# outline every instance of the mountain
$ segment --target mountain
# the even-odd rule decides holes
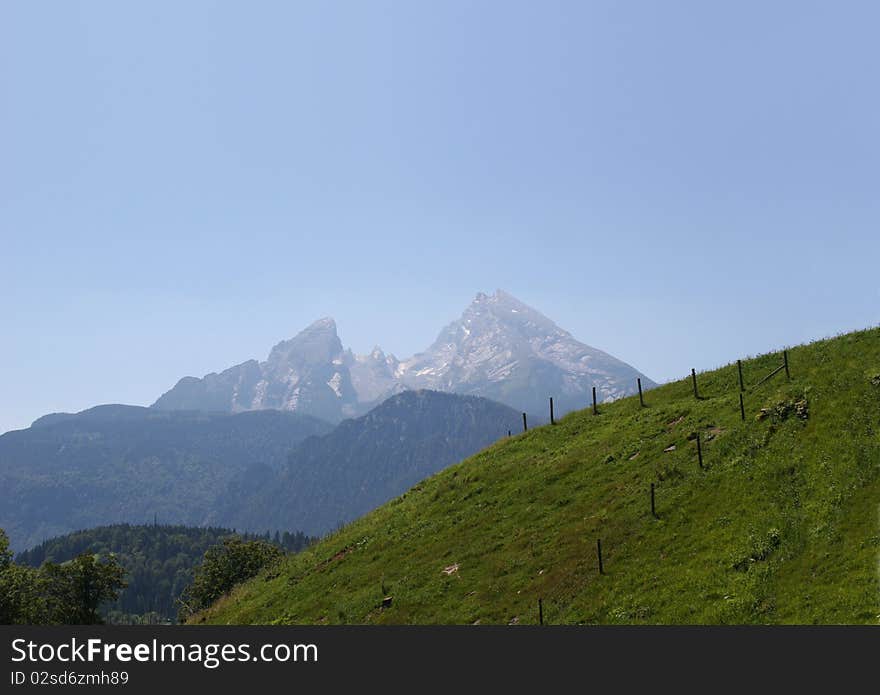
[[[405,390],[405,386],[400,381],[397,374],[400,364],[399,360],[392,355],[387,355],[377,345],[370,354],[363,356],[355,355],[350,349],[345,352],[345,364],[348,368],[354,388],[360,402],[367,403],[376,403],[394,394]]]
[[[228,595],[193,621],[226,624],[261,623],[538,623],[538,599],[542,600],[544,621],[554,624],[631,623],[877,624],[880,472],[880,329],[875,328],[788,350],[789,380],[782,369],[783,356],[777,353],[742,361],[746,392],[741,395],[736,364],[698,375],[699,399],[694,397],[689,377],[652,390],[643,409],[635,397],[604,405],[596,417],[589,409],[571,414],[557,423],[502,440],[460,464],[447,469]],[[600,539],[604,574],[599,573],[597,543]],[[702,466],[698,459],[695,437],[701,438]],[[655,487],[655,516],[651,504],[651,485]]]
[[[105,405],[74,414],[53,414],[39,419],[29,428],[0,435],[0,528],[7,530],[14,548],[30,547],[46,538],[79,529],[108,523],[152,520],[156,514],[161,520],[197,526],[215,522],[215,499],[235,477],[245,477],[252,467],[265,466],[271,469],[283,467],[292,448],[307,437],[328,432],[333,426],[307,415],[272,410],[235,414],[167,411],[131,406]]]
[[[267,529],[294,530],[319,535],[376,507],[431,474],[470,455],[522,425],[520,413],[488,399],[425,391],[405,391],[388,399],[363,416],[333,426],[307,415],[281,410],[260,410],[235,414],[174,411],[119,405],[100,406],[77,414],[53,414],[39,419],[28,429],[0,435],[0,528],[5,528],[15,549],[31,546],[48,537],[98,525],[153,520],[196,526],[215,525],[262,532]]]
[[[50,539],[31,549],[18,554],[15,560],[18,564],[39,567],[45,562],[64,563],[83,553],[105,557],[113,554],[125,570],[127,584],[116,601],[102,607],[101,613],[110,623],[174,622],[178,611],[177,600],[184,588],[192,582],[194,568],[202,562],[205,552],[225,539],[237,535],[233,529],[210,527],[193,527],[159,524],[139,525],[117,524],[84,530]],[[301,533],[275,535],[276,542],[287,551],[298,552],[313,541]],[[255,537],[241,534],[246,541]]]
[[[656,384],[626,363],[576,340],[544,315],[499,289],[494,295],[479,293],[460,319],[447,326],[427,350],[403,361],[384,353],[378,346],[368,355],[361,356],[343,348],[333,319],[320,319],[292,339],[276,345],[265,362],[249,361],[203,378],[185,377],[155,402],[153,407],[164,410],[185,409],[235,412],[274,408],[309,414],[333,422],[361,414],[388,397],[407,389],[428,389],[487,397],[524,412],[545,412],[551,395],[560,414],[583,406],[590,398],[594,385],[601,400],[613,399],[636,392],[636,379],[641,377],[644,390]]]
[[[636,378],[641,378],[644,390],[655,386],[654,382],[630,366],[604,352],[579,342],[545,316],[499,289],[494,295],[479,294],[460,319],[445,327],[431,347],[399,365],[395,374],[408,388],[427,388],[483,396],[512,406],[525,412],[544,412],[552,395],[560,413],[584,407],[591,398],[591,390],[594,385],[601,400],[615,399],[636,392]]]
[[[521,427],[521,414],[510,408],[483,398],[421,390],[403,392],[388,399],[361,418],[345,420],[329,434],[307,438],[291,452],[286,467],[276,472],[265,470],[260,481],[232,481],[228,497],[219,501],[226,523],[242,528],[297,528],[310,535],[321,535],[344,523],[356,518],[403,492],[421,480],[474,453]]]
[[[230,368],[219,374],[211,373],[200,379],[186,376],[155,402],[152,407],[161,410],[198,410],[232,412],[272,409],[300,412],[334,423],[358,412],[358,401],[335,322],[328,317],[312,324],[292,339],[281,342],[273,348],[265,362],[251,360]]]

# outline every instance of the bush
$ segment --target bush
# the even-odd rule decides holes
[[[273,544],[260,540],[244,541],[239,537],[224,539],[222,544],[210,548],[205,554],[203,562],[195,570],[194,580],[184,591],[179,601],[181,606],[178,615],[178,621],[183,622],[194,613],[210,605],[237,585],[255,576],[263,569],[276,562],[284,556],[284,552]]]

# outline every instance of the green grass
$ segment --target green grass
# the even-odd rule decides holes
[[[698,375],[701,400],[694,399],[689,377],[645,393],[647,408],[640,408],[637,396],[601,406],[598,418],[587,408],[556,423],[504,440],[432,478],[236,590],[192,621],[212,623],[537,623],[539,596],[547,623],[877,623],[880,616],[879,552],[880,540],[880,378],[880,330],[872,329],[790,349],[791,381],[782,373],[745,395],[748,419],[740,421],[736,364]],[[754,384],[781,362],[780,354],[744,360],[746,384]],[[807,401],[808,418],[793,413],[757,418],[759,409]],[[699,469],[693,434],[702,436],[705,469]],[[658,519],[650,515],[649,483],[655,482]],[[596,539],[602,539],[605,575],[597,572]],[[391,607],[380,607],[385,595],[393,597]],[[458,570],[448,575],[442,571],[457,562]]]

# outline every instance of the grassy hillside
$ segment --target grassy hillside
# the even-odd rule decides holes
[[[698,376],[701,400],[694,399],[690,378],[649,391],[642,409],[637,397],[602,406],[599,417],[584,409],[557,422],[499,442],[460,464],[446,470],[225,597],[195,622],[237,623],[537,623],[539,597],[548,623],[877,623],[880,610],[878,571],[880,490],[880,330],[872,329],[789,350],[791,381],[782,372],[760,386],[750,388],[782,362],[779,353],[744,360],[746,420],[741,422],[736,364]],[[605,575],[597,573],[596,539],[602,540]],[[705,468],[698,468],[694,434],[701,436]],[[651,516],[649,488],[655,482],[657,518]],[[381,607],[383,596],[392,596],[391,606]]]

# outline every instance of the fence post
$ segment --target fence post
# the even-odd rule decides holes
[[[696,434],[696,442],[699,466],[702,470],[703,466],[703,459],[701,447],[701,441],[700,434],[698,431]]]
[[[643,394],[641,380],[640,378],[637,378],[638,390],[640,405],[640,407],[644,408],[645,406],[643,398]]]
[[[787,379],[790,380],[790,376],[789,365],[788,359],[787,350],[784,350],[783,353],[784,361],[784,365]]]
[[[694,367],[692,370],[692,380],[694,397],[699,400],[699,395],[698,391],[696,375]]]
[[[738,358],[737,363],[739,380],[740,390],[742,393],[744,390],[744,383],[742,369],[742,361]]]
[[[512,436],[512,432],[509,428],[508,433],[508,437],[511,437]]]
[[[598,415],[597,400],[596,388],[594,385],[592,388],[592,406],[594,415]]]
[[[550,412],[550,417],[551,425],[555,425],[554,411],[553,398],[551,397],[549,398]]]
[[[603,562],[602,557],[602,552],[601,539],[597,539],[597,552],[599,573],[600,575],[604,574]]]
[[[525,412],[522,413],[523,427],[523,432],[527,432],[528,429],[527,424],[527,416]]]
[[[745,413],[743,395],[741,392],[739,395],[739,397],[741,416],[742,421],[745,421]]]
[[[650,485],[651,507],[651,513],[654,518],[658,518],[657,517],[655,506],[655,484],[652,482]]]

